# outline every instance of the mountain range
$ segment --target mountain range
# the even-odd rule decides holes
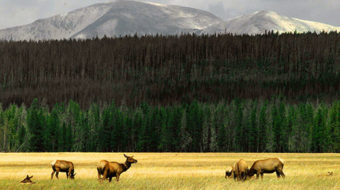
[[[260,34],[266,31],[291,32],[319,32],[340,31],[340,27],[333,26],[317,22],[308,21],[304,20],[280,15],[272,11],[259,11],[251,14],[238,17],[225,21],[209,12],[192,8],[147,2],[127,1],[115,1],[115,2],[95,4],[87,7],[75,10],[63,15],[58,15],[48,18],[37,20],[31,24],[0,30],[0,39],[5,40],[37,40],[60,39],[67,39],[71,38],[80,39],[85,39],[97,37],[101,38],[105,36],[112,37],[138,34],[139,35],[154,35],[158,34],[167,35],[176,35],[186,33],[206,34],[223,33],[246,34]]]

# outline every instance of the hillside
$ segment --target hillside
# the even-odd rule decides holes
[[[321,32],[340,31],[340,27],[333,26],[322,23],[304,20],[296,18],[284,16],[272,11],[258,11],[251,14],[242,16],[229,20],[225,22],[213,25],[204,29],[204,33],[224,33],[224,32],[236,34],[262,34],[266,32],[271,31],[282,33],[293,32],[301,33],[308,32]]]
[[[48,39],[85,38],[103,37],[105,35],[109,37],[129,35],[140,34],[138,35],[150,34],[154,35],[159,34],[171,34],[192,33],[203,29],[211,25],[222,22],[222,20],[208,12],[191,8],[169,5],[131,1],[116,1],[116,2],[97,4],[72,11],[64,15],[58,15],[44,19],[40,19],[30,24],[2,30],[0,30],[0,39],[13,40],[44,40]]]

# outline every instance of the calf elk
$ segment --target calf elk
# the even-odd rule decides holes
[[[68,180],[69,175],[70,177],[70,179],[74,179],[76,173],[74,173],[74,166],[72,162],[63,160],[54,160],[56,161],[52,161],[51,164],[53,171],[51,174],[51,179],[53,179],[54,172],[57,179],[58,179],[59,172],[65,172]]]
[[[36,183],[32,181],[31,178],[33,178],[33,176],[30,176],[30,178],[28,174],[25,179],[20,182],[21,183],[28,184],[32,184]]]
[[[133,163],[137,163],[137,160],[134,159],[132,155],[131,157],[124,154],[124,156],[126,159],[125,163],[111,162],[109,162],[105,160],[100,161],[97,165],[98,177],[99,179],[103,180],[107,178],[109,178],[109,182],[111,182],[113,177],[116,177],[116,181],[119,181],[119,178],[121,174],[129,169]],[[103,175],[103,178],[100,178],[101,175]]]

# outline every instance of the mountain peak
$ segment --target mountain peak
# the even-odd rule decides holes
[[[323,31],[327,32],[334,31],[340,31],[340,27],[336,27],[318,22],[308,21],[291,17],[284,16],[277,13],[273,11],[265,10],[260,10],[262,11],[257,11],[251,14],[246,15],[238,17],[234,19],[229,20],[226,24],[227,32],[239,34],[256,34],[263,33],[266,31],[276,31],[280,33],[291,32],[296,32],[300,33],[307,32],[319,32]]]
[[[45,19],[40,19],[28,25],[2,30],[0,30],[0,39],[15,40],[40,40],[53,39],[76,38],[90,38],[107,36],[109,37],[131,35],[137,34],[140,35],[151,35],[160,34],[167,35],[169,34],[174,35],[184,33],[191,33],[199,31],[212,24],[216,24],[222,22],[222,20],[209,12],[192,8],[161,4],[151,2],[131,1],[119,0],[113,2],[96,4],[86,7],[74,10],[65,14],[61,14]]]
[[[279,14],[275,12],[270,10],[259,10],[261,11],[257,11],[252,14],[256,15],[277,15]]]
[[[61,14],[48,18],[37,20],[31,24],[0,30],[0,39],[9,40],[38,40],[78,38],[83,39],[106,36],[110,37],[119,36],[132,35],[136,34],[141,35],[153,35],[157,34],[170,35],[176,35],[186,33],[195,33],[199,34],[204,33],[212,34],[216,33],[255,34],[264,33],[265,31],[292,32],[324,31],[328,32],[337,30],[340,31],[340,28],[316,22],[302,20],[281,15],[273,11],[265,10],[258,11],[251,14],[241,16],[230,20],[226,22],[212,14],[205,11],[192,8],[172,5],[167,5],[151,2],[145,2],[129,0],[119,0],[111,2],[95,4],[90,6],[74,10],[67,13]]]

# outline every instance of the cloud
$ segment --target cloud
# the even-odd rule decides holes
[[[211,3],[208,7],[209,12],[213,13],[217,16],[222,18],[226,16],[225,14],[226,14],[224,7],[224,3],[221,1],[219,1],[215,3]]]
[[[191,7],[209,11],[225,20],[244,14],[248,14],[258,10],[272,10],[284,15],[304,19],[328,23],[329,24],[340,26],[340,8],[340,0],[148,0],[153,2]],[[0,0],[0,28],[4,28],[14,26],[26,24],[30,23],[37,19],[49,17],[54,15],[68,12],[72,10],[90,5],[96,3],[113,1],[111,0]]]

